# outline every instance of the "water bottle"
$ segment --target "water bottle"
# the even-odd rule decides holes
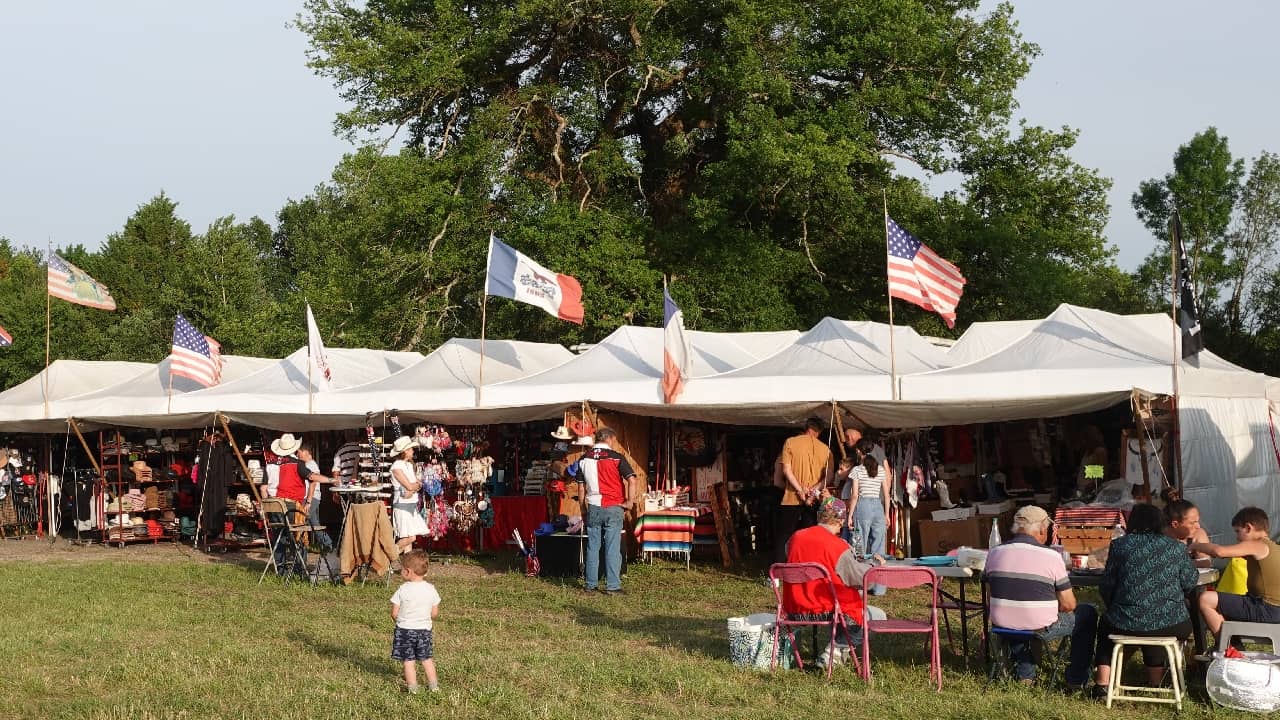
[[[998,525],[998,518],[992,522],[988,540],[988,548],[994,548],[1001,544],[1002,540]]]

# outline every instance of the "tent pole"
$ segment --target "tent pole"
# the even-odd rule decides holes
[[[1176,216],[1170,222],[1171,283],[1170,287],[1171,303],[1171,346],[1172,352],[1171,365],[1173,398],[1171,411],[1172,417],[1172,442],[1174,457],[1173,469],[1176,475],[1173,485],[1181,498],[1183,476],[1182,469],[1180,426],[1180,380],[1179,376],[1180,356],[1179,342],[1180,328],[1178,313],[1178,301],[1179,279],[1178,255],[1181,238],[1176,235]]]
[[[882,195],[884,211],[884,223],[886,254],[886,284],[888,299],[888,312],[890,331],[889,335],[891,380],[891,399],[895,400],[899,399],[898,386],[896,371],[896,356],[892,291],[888,291],[888,277],[889,237],[889,218],[887,210],[887,190],[882,188]]]
[[[101,478],[103,474],[101,468],[94,455],[90,449],[81,431],[75,418],[68,417],[67,422],[70,430],[73,431],[86,454],[94,469],[97,476]]]
[[[261,502],[261,497],[257,486],[254,482],[241,452],[229,427],[226,417],[219,412],[216,417],[226,436],[228,442],[236,457],[243,474],[251,489],[256,501]]]

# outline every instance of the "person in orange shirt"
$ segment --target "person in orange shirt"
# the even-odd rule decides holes
[[[803,433],[788,439],[784,444],[780,460],[785,483],[783,497],[778,511],[775,535],[775,562],[786,562],[786,544],[797,529],[812,526],[815,522],[815,509],[834,479],[834,467],[832,453],[826,443],[820,439],[825,427],[820,419],[812,417],[805,421],[805,429]]]

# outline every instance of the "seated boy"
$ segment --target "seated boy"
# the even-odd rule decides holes
[[[1265,511],[1256,507],[1247,507],[1240,510],[1231,520],[1238,542],[1232,545],[1218,545],[1211,543],[1194,543],[1189,547],[1193,553],[1202,553],[1217,558],[1245,557],[1248,568],[1247,595],[1233,595],[1211,591],[1204,592],[1200,598],[1200,609],[1210,630],[1217,636],[1224,620],[1264,623],[1280,623],[1280,547],[1269,538],[1269,520]]]

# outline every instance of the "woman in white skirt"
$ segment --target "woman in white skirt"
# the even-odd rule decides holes
[[[428,522],[418,513],[418,499],[421,486],[412,463],[415,441],[412,437],[402,436],[395,441],[392,449],[396,458],[391,467],[393,489],[392,520],[397,540],[397,544],[402,554],[410,550],[417,536],[429,534]]]

